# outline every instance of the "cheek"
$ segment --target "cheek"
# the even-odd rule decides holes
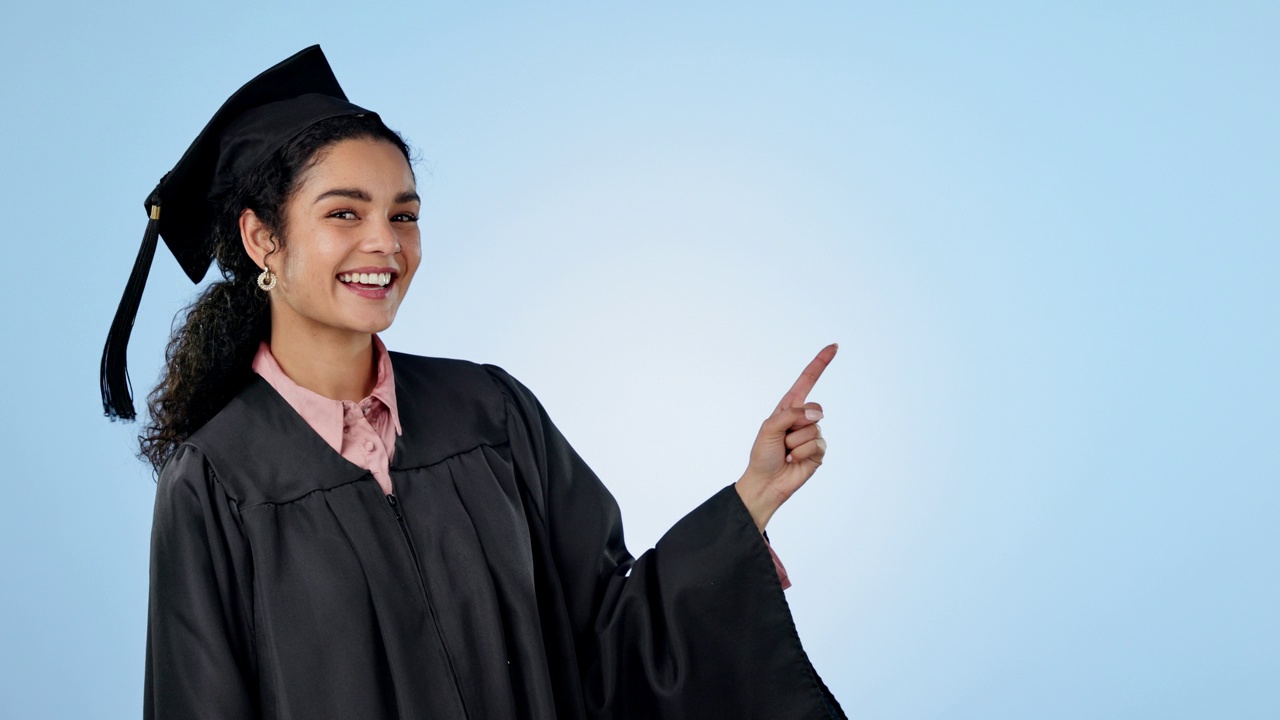
[[[421,258],[421,253],[416,251],[411,256],[406,252],[407,275],[407,279],[412,280],[420,266]]]
[[[344,258],[348,256],[354,240],[329,228],[299,227],[290,233],[288,249],[284,251],[285,263],[294,286],[292,291],[310,293],[323,292],[331,287],[330,281],[336,282],[336,274]]]
[[[284,258],[284,275],[283,280],[290,295],[296,298],[306,298],[323,293],[328,286],[329,272],[328,267],[317,258],[307,254],[291,253]]]
[[[422,254],[419,237],[416,235],[402,239],[402,256],[404,260],[405,268],[405,274],[410,276],[415,273],[421,262]]]
[[[292,291],[298,291],[305,287],[305,264],[304,259],[293,253],[285,255],[284,262],[284,279],[288,288]]]

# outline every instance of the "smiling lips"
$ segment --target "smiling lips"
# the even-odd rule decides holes
[[[384,299],[390,295],[390,286],[396,278],[396,273],[386,269],[372,269],[372,272],[351,271],[338,274],[337,278],[345,287],[361,297],[372,299]]]

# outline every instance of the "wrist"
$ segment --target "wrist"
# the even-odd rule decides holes
[[[767,525],[778,505],[769,501],[767,492],[762,492],[752,488],[757,484],[749,482],[749,478],[745,475],[735,483],[735,488],[758,530],[763,534]]]

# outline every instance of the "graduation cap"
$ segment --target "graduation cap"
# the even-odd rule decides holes
[[[133,419],[136,415],[127,371],[126,348],[160,236],[189,278],[196,284],[203,278],[213,259],[213,249],[207,241],[219,198],[234,188],[237,182],[310,125],[332,117],[372,113],[348,101],[318,44],[312,45],[260,74],[235,92],[214,115],[172,170],[165,174],[143,204],[150,217],[140,249],[107,338],[101,361],[100,378],[104,412],[109,418]]]

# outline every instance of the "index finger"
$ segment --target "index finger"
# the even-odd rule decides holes
[[[804,370],[788,392],[783,397],[779,404],[779,409],[798,406],[804,404],[808,395],[838,350],[838,344],[834,343],[823,348]]]

